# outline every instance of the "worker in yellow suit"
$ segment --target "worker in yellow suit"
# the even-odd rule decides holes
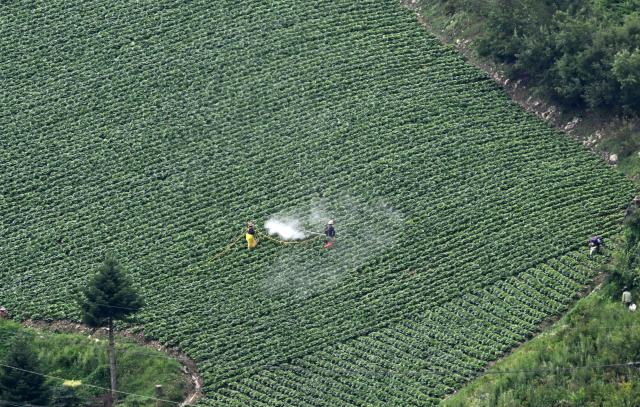
[[[255,236],[255,226],[252,222],[248,222],[247,227],[247,231],[245,237],[247,242],[247,246],[249,250],[255,248],[257,244],[257,240]]]

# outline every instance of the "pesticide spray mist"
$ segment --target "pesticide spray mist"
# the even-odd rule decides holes
[[[300,240],[307,237],[307,233],[301,229],[300,220],[292,218],[284,219],[280,219],[273,217],[265,222],[265,228],[270,235],[276,235],[285,240]]]
[[[305,208],[298,208],[272,216],[265,225],[266,231],[285,240],[298,240],[321,234],[328,219],[335,219],[338,243],[323,255],[322,249],[323,239],[312,239],[308,242],[281,248],[280,254],[263,282],[265,293],[271,296],[303,299],[336,286],[341,282],[347,273],[364,265],[375,257],[392,248],[397,242],[404,224],[402,215],[384,202],[359,199],[352,196],[341,196],[329,201],[318,199],[314,200]]]

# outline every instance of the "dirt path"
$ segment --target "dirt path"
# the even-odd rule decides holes
[[[149,340],[143,336],[142,331],[139,327],[135,327],[116,332],[116,336],[122,337],[130,340],[144,347],[149,348],[166,353],[177,360],[182,366],[182,372],[187,379],[188,387],[188,392],[187,396],[180,406],[185,406],[194,404],[203,396],[202,391],[203,380],[198,371],[195,362],[182,353],[172,348],[167,347],[157,341]],[[49,322],[37,320],[26,320],[21,323],[25,327],[59,333],[79,333],[87,335],[93,338],[107,338],[107,328],[93,329],[79,323],[65,320],[60,320]]]

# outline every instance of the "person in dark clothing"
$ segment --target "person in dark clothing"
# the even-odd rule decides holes
[[[589,256],[591,256],[595,253],[599,253],[604,245],[604,243],[603,238],[599,236],[594,236],[590,238],[588,243],[590,248],[590,252]]]
[[[326,237],[325,240],[325,245],[335,242],[336,233],[335,230],[334,226],[334,222],[333,220],[329,220],[325,228],[325,232],[324,232]]]

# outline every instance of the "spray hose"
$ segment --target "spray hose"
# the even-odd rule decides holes
[[[228,244],[220,251],[207,259],[202,263],[200,267],[208,266],[212,264],[225,255],[244,237],[244,231],[242,231],[240,235]],[[195,268],[195,264],[188,268],[188,272]]]
[[[255,227],[256,235],[260,237],[278,244],[285,245],[298,244],[302,244],[311,242],[323,236],[322,234],[311,232],[315,235],[301,240],[296,240],[290,241],[274,238],[263,232]],[[219,252],[208,258],[200,267],[205,267],[210,265],[214,263],[222,257],[226,255],[237,243],[244,238],[245,234],[245,230],[243,229],[238,237],[233,240],[227,245]],[[191,267],[188,270],[192,270],[195,265]]]
[[[244,233],[243,233],[234,240],[227,245],[223,250],[210,258],[207,262],[207,263],[214,262],[218,259],[226,254],[244,237]]]

